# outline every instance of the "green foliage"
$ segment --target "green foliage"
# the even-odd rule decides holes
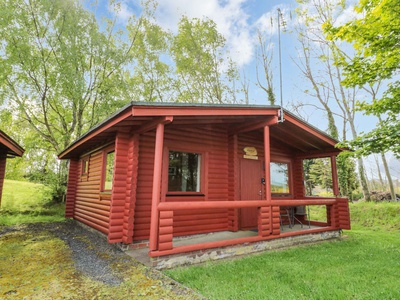
[[[142,17],[140,20],[140,27],[129,24],[127,28],[132,39],[135,39],[135,45],[131,50],[131,54],[135,61],[133,74],[129,81],[129,92],[134,94],[130,97],[139,101],[153,102],[155,101],[166,102],[174,95],[173,85],[174,75],[173,68],[161,59],[169,55],[172,33],[166,31],[154,22],[152,13],[147,6],[146,11],[146,18]]]
[[[98,22],[94,13],[84,8],[83,3],[78,0],[65,1],[39,0],[23,1],[17,5],[13,0],[5,0],[0,3],[2,14],[0,21],[0,103],[4,105],[0,114],[2,124],[26,150],[23,161],[15,160],[8,165],[7,178],[25,179],[46,184],[52,188],[53,200],[60,202],[63,198],[67,178],[66,164],[57,161],[56,155],[73,141],[110,114],[130,101],[171,101],[219,103],[232,101],[235,90],[230,86],[237,77],[237,70],[230,59],[226,60],[225,40],[217,31],[215,22],[208,20],[181,18],[177,35],[165,31],[154,21],[154,12],[157,5],[156,1],[148,0],[141,3],[142,15],[132,17],[126,27],[117,24],[117,20],[104,17]],[[109,5],[117,11],[121,9],[121,4],[111,1]],[[91,2],[95,11],[98,2]]]
[[[337,166],[339,186],[341,196],[347,197],[350,201],[357,200],[354,193],[359,186],[359,182],[355,171],[356,167],[355,162],[350,152],[342,152],[337,158]]]
[[[11,133],[18,132],[22,145],[26,149],[25,158],[28,162],[24,177],[53,186],[53,199],[61,202],[66,181],[66,164],[57,162],[56,155],[74,140],[113,111],[129,101],[124,95],[123,77],[127,75],[123,71],[122,66],[130,62],[129,50],[131,45],[122,39],[122,33],[115,31],[113,21],[106,19],[101,29],[93,13],[84,9],[81,2],[76,0],[66,1],[39,0],[23,1],[16,5],[15,1],[5,0],[0,5],[2,16],[0,20],[0,103],[6,104],[3,115],[7,114],[11,115],[2,126],[11,125]]]
[[[309,159],[303,160],[303,165],[304,173],[306,188],[306,195],[311,196],[317,194],[314,190],[315,187],[319,186],[327,190],[332,190],[332,173],[330,159],[328,158],[319,158],[317,159]]]
[[[20,120],[27,121],[44,143],[44,147],[59,152],[83,132],[95,124],[109,113],[110,109],[122,105],[117,103],[125,99],[116,100],[113,96],[117,94],[121,74],[120,65],[127,59],[125,55],[127,46],[117,40],[117,34],[109,35],[113,30],[110,26],[101,32],[93,14],[85,10],[79,1],[65,1],[34,0],[16,5],[14,1],[2,1],[0,9],[3,13],[0,26],[1,49],[2,57],[0,64],[1,73],[0,82],[1,88],[0,101],[7,101],[8,108],[18,114]]]
[[[400,297],[397,274],[400,264],[398,260],[400,245],[400,210],[400,203],[391,203],[377,204],[374,210],[370,203],[350,204],[352,219],[352,227],[358,229],[345,232],[347,238],[333,242],[326,242],[316,245],[309,245],[278,251],[269,251],[261,254],[230,261],[208,263],[204,265],[187,267],[166,271],[168,275],[199,292],[210,299],[385,299],[396,299]],[[367,222],[374,222],[376,226]]]
[[[327,222],[327,210],[325,205],[312,205],[308,206],[309,211],[309,215],[308,217],[310,220],[323,222]]]
[[[229,102],[235,92],[228,84],[233,82],[238,76],[237,70],[232,60],[225,61],[223,54],[225,43],[225,39],[217,30],[215,22],[207,18],[201,19],[193,19],[183,16],[179,22],[177,35],[173,38],[171,50],[173,59],[175,63],[178,78],[176,85],[178,93],[176,102],[222,103]]]
[[[381,232],[382,231],[389,231],[400,232],[400,202],[382,202],[378,203],[374,202],[358,202],[350,205],[351,210],[350,212],[351,214],[352,228],[356,230],[369,230]]]
[[[307,160],[303,160],[303,169],[305,186],[306,190],[306,194],[307,196],[311,196],[313,194],[313,190],[316,185],[312,180],[311,177],[311,167],[314,163],[314,160],[310,159],[305,159]]]
[[[52,201],[52,189],[41,184],[37,184],[28,182],[9,180],[4,180],[3,192],[0,211],[0,225],[10,225],[26,223],[41,222],[49,222],[60,221],[64,219],[65,204],[54,204]]]
[[[345,77],[344,84],[348,86],[355,86],[372,85],[383,80],[390,81],[381,99],[375,99],[370,103],[364,102],[358,103],[359,109],[364,110],[366,114],[378,116],[382,118],[376,129],[362,135],[349,144],[361,155],[390,151],[393,151],[396,155],[400,155],[400,106],[399,102],[400,90],[400,82],[397,78],[400,65],[400,34],[400,13],[397,0],[390,0],[382,1],[374,0],[370,1],[362,0],[356,8],[357,13],[362,13],[363,17],[349,22],[343,26],[335,28],[328,22],[324,25],[331,39],[339,39],[351,43],[356,51],[356,56],[349,61],[342,60],[341,64],[345,67]]]

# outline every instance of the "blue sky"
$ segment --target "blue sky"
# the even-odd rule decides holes
[[[304,90],[313,89],[304,77],[295,63],[298,59],[298,50],[297,34],[293,32],[293,27],[296,21],[294,11],[298,5],[294,0],[270,1],[264,0],[159,0],[156,15],[157,22],[164,28],[176,32],[178,22],[183,14],[191,18],[198,18],[207,17],[215,21],[219,32],[224,35],[230,55],[241,70],[250,81],[250,100],[252,104],[268,104],[266,95],[256,84],[256,70],[255,61],[258,42],[256,33],[259,28],[271,42],[271,48],[273,52],[274,88],[278,103],[280,98],[279,66],[277,9],[280,8],[287,25],[286,32],[281,31],[283,94],[283,106],[291,110],[292,105],[299,102],[311,104],[306,106],[299,112],[303,118],[322,130],[327,130],[327,123],[324,113],[313,105],[319,103],[312,97],[305,94]],[[120,5],[120,10],[118,14],[118,21],[122,24],[127,21],[129,17],[140,13],[140,0],[121,0]],[[376,121],[372,118],[364,118],[360,113],[358,131],[367,131],[372,129]],[[108,4],[107,0],[99,0],[99,7],[104,12],[113,13]],[[344,22],[351,14],[350,9],[340,16]],[[341,123],[340,119],[337,119],[338,127]],[[317,65],[314,72],[319,72]]]
[[[172,31],[176,31],[178,22],[183,14],[191,18],[199,18],[208,17],[216,22],[218,30],[226,39],[227,43],[227,47],[231,56],[241,70],[241,72],[245,71],[247,76],[253,83],[256,81],[255,74],[255,55],[257,44],[257,38],[256,33],[257,29],[263,30],[271,41],[274,49],[274,72],[278,72],[278,54],[276,46],[278,42],[277,35],[277,9],[278,7],[286,14],[295,9],[296,3],[290,0],[286,1],[229,0],[228,0],[159,0],[158,7],[156,13],[157,22],[164,28]],[[284,77],[286,81],[285,87],[287,98],[294,90],[294,86],[290,77],[296,78],[294,70],[295,65],[291,62],[290,53],[294,44],[290,37],[282,33],[282,45]],[[140,7],[138,0],[123,0],[120,5],[121,11],[117,14],[122,25],[132,15],[138,15]],[[251,102],[254,104],[267,104],[265,96],[255,85],[251,83]],[[106,0],[101,0],[100,5],[105,9],[110,10]],[[279,88],[278,74],[275,74],[275,87]]]

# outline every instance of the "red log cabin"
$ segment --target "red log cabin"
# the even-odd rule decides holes
[[[69,175],[66,202],[66,217],[75,219],[105,234],[109,243],[133,244],[148,247],[148,256],[155,257],[242,244],[246,244],[299,235],[332,232],[350,228],[348,200],[339,196],[336,162],[336,157],[342,150],[335,148],[336,140],[290,113],[275,106],[214,105],[132,102],[86,133],[59,154],[59,159],[69,159]],[[333,197],[307,197],[304,181],[303,160],[327,157],[332,173]],[[229,239],[182,245],[174,242],[185,237],[214,232],[251,232]],[[308,212],[311,206],[324,207],[326,218],[322,221],[313,221]]]
[[[13,158],[17,156],[20,157],[23,155],[24,151],[25,150],[6,134],[2,131],[0,129],[0,206],[1,204],[2,192],[5,174],[6,164],[6,159],[9,158]]]

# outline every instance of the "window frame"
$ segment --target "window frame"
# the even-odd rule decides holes
[[[115,148],[116,147],[113,146],[103,149],[102,158],[103,159],[102,164],[101,186],[101,192],[104,193],[111,193],[113,188],[114,175],[115,171]],[[107,167],[107,157],[109,153],[114,153],[113,171],[113,175],[111,189],[106,189],[106,185]]]
[[[289,192],[285,193],[275,193],[271,191],[271,195],[274,198],[291,198],[293,197],[293,193],[292,166],[292,161],[289,159],[278,158],[280,159],[271,159],[270,164],[270,169],[272,163],[282,164],[286,164],[288,167],[288,186]],[[272,179],[272,173],[270,170],[270,182]],[[271,186],[271,190],[272,190],[272,184]]]
[[[208,159],[208,152],[197,148],[185,147],[179,147],[172,146],[164,148],[163,161],[163,196],[162,198],[164,202],[167,197],[169,201],[172,198],[177,198],[173,200],[185,199],[182,198],[186,197],[198,197],[197,201],[198,200],[206,200],[207,196],[207,185],[206,178]],[[200,154],[200,177],[199,192],[189,191],[168,191],[169,171],[169,151]]]
[[[90,156],[89,155],[81,158],[80,167],[80,176],[81,180],[86,180],[88,179],[89,171]]]

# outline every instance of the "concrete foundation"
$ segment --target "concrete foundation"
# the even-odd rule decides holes
[[[148,255],[148,248],[126,250],[126,253],[148,266],[158,269],[166,269],[186,265],[203,263],[209,261],[238,257],[254,253],[271,250],[286,248],[302,244],[314,243],[332,239],[336,239],[340,237],[340,231],[325,231],[327,232],[307,233],[289,237],[280,238],[264,241],[210,249],[172,255],[150,258]],[[227,235],[236,233],[224,232],[210,234],[207,238],[207,235],[186,240],[185,239],[174,241],[174,245],[181,243],[198,243],[197,239],[201,239],[202,242],[208,239],[217,240],[215,239],[225,240]],[[255,234],[257,233],[251,232],[247,234]]]

